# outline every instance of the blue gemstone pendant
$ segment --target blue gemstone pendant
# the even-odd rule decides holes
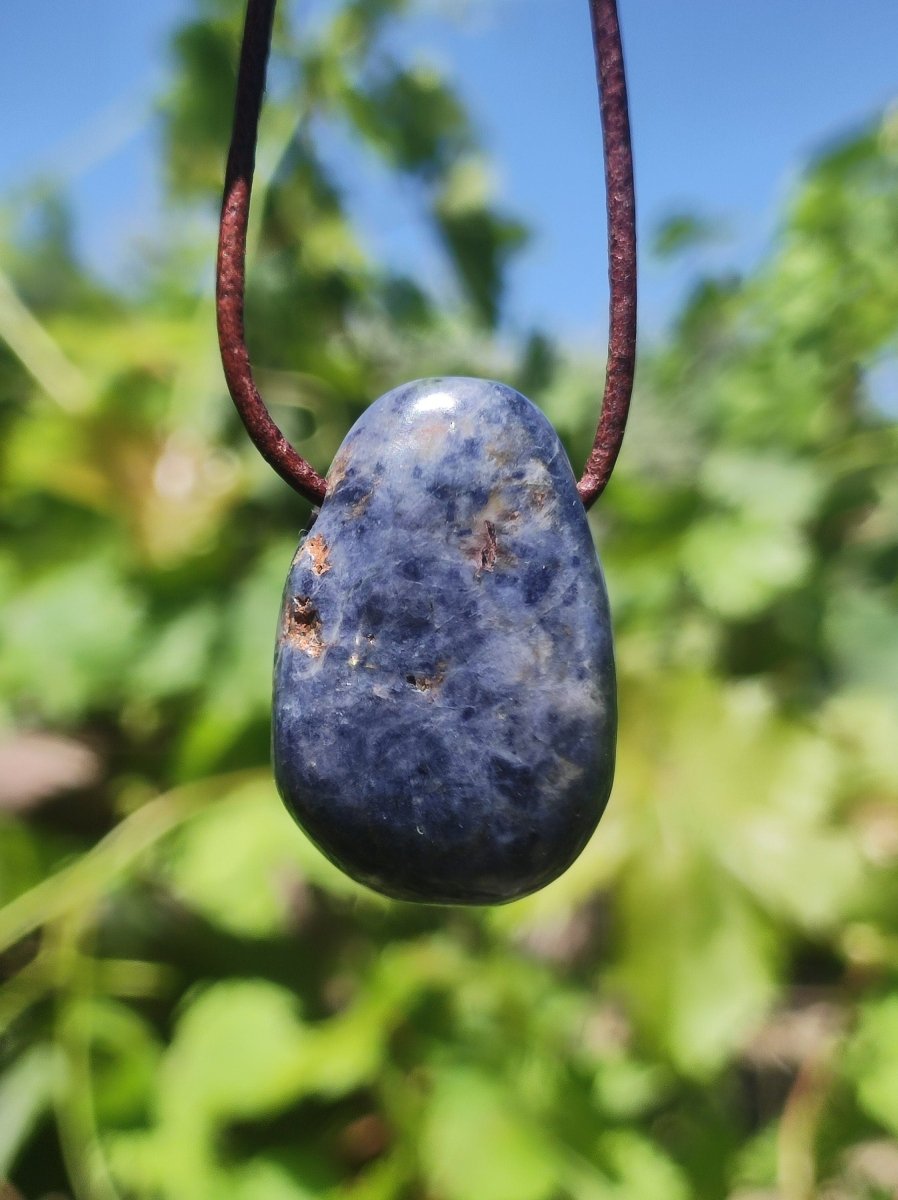
[[[326,856],[354,878],[391,897],[434,903],[477,904],[508,902],[546,885],[571,865],[595,829],[611,788],[616,732],[616,701],[610,616],[604,582],[570,464],[551,423],[525,397],[505,385],[476,379],[444,378],[405,384],[375,401],[349,432],[331,467],[321,511],[294,558],[285,590],[275,661],[273,748],[276,781],[287,808]]]

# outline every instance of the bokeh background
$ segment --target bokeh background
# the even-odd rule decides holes
[[[223,390],[212,317],[212,261],[242,5],[236,0],[161,0],[155,5],[10,3],[0,19],[4,122],[0,217],[0,1170],[2,1200],[881,1200],[898,1195],[898,145],[893,3],[737,6],[622,0],[641,199],[643,345],[631,428],[613,482],[591,517],[615,612],[622,715],[617,785],[597,835],[575,867],[543,893],[500,910],[429,909],[385,902],[344,879],[311,848],[280,807],[267,767],[270,664],[281,587],[308,510],[248,446]],[[285,430],[322,470],[364,405],[400,380],[446,372],[502,377],[539,402],[582,464],[598,412],[607,296],[597,108],[585,3],[573,0],[322,0],[281,6],[259,157],[248,296],[248,337],[263,392]]]

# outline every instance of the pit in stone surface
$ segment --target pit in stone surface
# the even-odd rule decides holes
[[[295,596],[287,607],[284,637],[290,644],[311,657],[317,658],[321,655],[324,647],[321,632],[322,625],[320,616],[314,602],[307,596]]]

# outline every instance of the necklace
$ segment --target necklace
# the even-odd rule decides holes
[[[616,699],[610,616],[602,574],[585,515],[609,479],[623,438],[635,364],[635,209],[624,68],[615,0],[589,0],[600,89],[609,224],[610,328],[605,390],[595,442],[579,483],[551,424],[529,400],[500,382],[444,377],[401,385],[374,402],[350,430],[324,480],[291,446],[271,418],[254,384],[244,337],[243,308],[246,237],[257,130],[276,0],[248,0],[219,241],[217,307],[222,362],[231,395],[253,443],[278,474],[320,509],[295,555],[286,583],[276,646],[272,745],[276,781],[287,808],[321,850],[352,877],[392,897],[431,903],[501,903],[530,893],[559,876],[580,853],[598,823],[611,789],[616,731]]]

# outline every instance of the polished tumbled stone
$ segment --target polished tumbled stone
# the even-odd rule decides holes
[[[614,760],[616,713],[610,618],[603,579],[569,462],[551,424],[526,398],[505,385],[476,379],[442,378],[403,385],[377,400],[352,428],[334,461],[320,515],[298,549],[286,587],[276,654],[273,747],[277,785],[291,813],[326,855],[353,877],[390,896],[430,902],[494,904],[524,895],[554,879],[577,857],[596,826],[610,791]]]

